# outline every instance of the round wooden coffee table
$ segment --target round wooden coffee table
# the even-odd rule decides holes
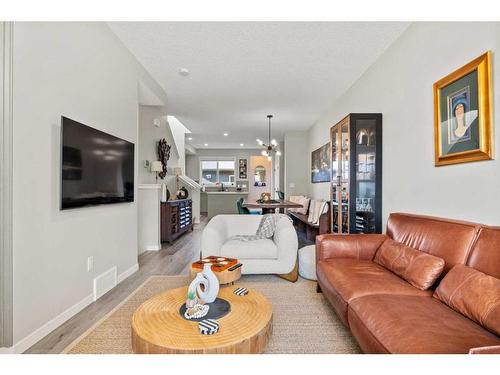
[[[178,288],[157,295],[146,301],[137,309],[132,318],[132,346],[135,353],[195,354],[208,353],[262,353],[272,333],[272,307],[269,301],[260,293],[250,288],[246,296],[238,296],[232,293],[237,286],[221,287],[218,297],[229,301],[231,305],[231,310],[229,314],[219,319],[220,327],[219,332],[213,335],[203,335],[199,333],[198,323],[187,320],[180,316],[179,309],[186,299],[187,287]]]

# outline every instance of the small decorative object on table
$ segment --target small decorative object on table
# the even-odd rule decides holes
[[[261,193],[261,201],[264,202],[269,202],[271,199],[271,194],[268,192],[263,192],[265,193]]]
[[[241,277],[241,263],[239,263],[237,259],[224,257],[210,256],[205,258],[191,264],[191,277],[194,278],[198,272],[202,269],[208,264],[211,268],[218,280],[220,284],[226,284],[233,283]]]
[[[200,333],[206,335],[210,335],[214,334],[218,332],[220,326],[217,320],[211,319],[205,319],[207,320],[202,320],[198,325]]]
[[[219,282],[213,271],[211,269],[211,264],[212,263],[208,262],[204,264],[202,272],[197,273],[195,278],[191,283],[188,289],[188,301],[193,292],[198,300],[202,300],[206,303],[210,303],[214,302],[217,297],[219,290]],[[203,285],[203,289],[202,290],[201,285]]]
[[[187,199],[189,195],[189,194],[186,188],[183,185],[177,192],[177,198],[180,199]]]
[[[238,287],[240,288],[236,288],[233,292],[234,294],[239,296],[243,296],[248,294],[248,289],[243,287]]]

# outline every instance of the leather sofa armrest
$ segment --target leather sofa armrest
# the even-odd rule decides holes
[[[472,348],[469,350],[469,354],[500,354],[500,345],[495,345],[497,346],[489,346]]]
[[[333,258],[350,258],[364,260],[372,260],[382,243],[390,237],[383,234],[352,234],[348,235],[326,234],[316,236],[316,255],[317,261]]]

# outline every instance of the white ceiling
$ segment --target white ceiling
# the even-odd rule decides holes
[[[407,27],[409,23],[381,22],[273,22],[122,22],[110,23],[110,27],[166,91],[169,99],[168,111],[192,131],[190,144],[197,148],[222,148],[238,148],[242,142],[245,148],[255,148],[257,138],[267,139],[267,114],[273,114],[273,137],[281,141],[285,131],[308,129],[337,98],[342,95]],[[179,74],[179,68],[188,68],[190,73],[187,77]],[[230,135],[223,137],[225,131]]]

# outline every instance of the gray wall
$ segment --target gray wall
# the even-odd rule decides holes
[[[485,161],[447,166],[436,168],[434,164],[434,128],[433,83],[487,51],[493,50],[492,68],[493,84],[492,91],[498,94],[493,96],[493,123],[497,128],[494,134],[496,144],[500,145],[500,132],[498,128],[500,121],[500,81],[498,77],[500,70],[500,60],[496,55],[500,48],[500,23],[455,23],[414,23],[403,34],[364,74],[343,96],[333,103],[325,115],[310,129],[308,154],[329,141],[329,128],[350,112],[382,112],[383,119],[383,223],[391,212],[401,211],[471,220],[494,225],[500,225],[500,200],[498,196],[500,189],[500,160]],[[309,184],[309,192],[316,198],[329,198],[328,183]]]
[[[310,178],[310,168],[308,164],[308,133],[304,131],[298,131],[296,132],[289,132],[285,134],[284,145],[285,143],[284,168],[284,190],[287,198],[291,195],[307,195],[308,191],[308,182]]]
[[[155,173],[151,173],[150,167],[144,168],[144,160],[154,161],[158,160],[157,149],[157,144],[160,139],[165,138],[168,144],[172,146],[170,158],[167,164],[168,168],[177,166],[179,159],[173,149],[174,140],[171,132],[168,128],[167,122],[163,117],[163,112],[161,107],[155,106],[145,106],[141,105],[139,108],[139,151],[138,174],[138,184],[155,183]],[[161,119],[161,123],[160,127],[156,127],[153,123],[154,119]]]
[[[45,335],[92,300],[92,282],[94,278],[115,265],[119,276],[137,266],[137,202],[59,211],[60,117],[64,115],[137,144],[138,138],[138,82],[143,80],[157,86],[151,87],[166,100],[166,94],[154,82],[144,69],[104,23],[70,23],[14,23],[14,54],[15,67],[14,84],[14,192],[13,201],[15,213],[14,221],[14,340],[16,351],[24,349]],[[94,256],[94,270],[87,272],[87,256]]]

